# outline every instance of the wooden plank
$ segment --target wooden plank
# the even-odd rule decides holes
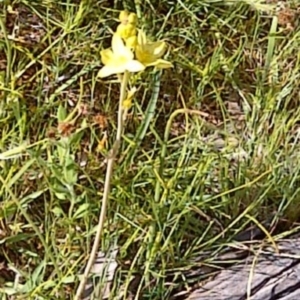
[[[241,261],[221,271],[211,280],[193,292],[188,296],[187,300],[276,300],[291,300],[300,299],[300,237],[292,239],[284,240],[277,242],[279,253],[277,253],[273,247],[269,246],[263,247],[259,245],[252,249],[252,254]]]

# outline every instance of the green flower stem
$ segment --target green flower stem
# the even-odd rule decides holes
[[[126,98],[126,90],[129,80],[130,74],[127,70],[123,76],[121,84],[120,93],[118,115],[118,122],[116,139],[107,159],[107,169],[106,173],[102,203],[95,239],[88,262],[76,293],[75,300],[81,300],[81,295],[84,289],[91,269],[94,263],[96,255],[98,250],[103,229],[106,215],[106,210],[109,198],[110,189],[111,181],[113,170],[114,161],[118,153],[121,141],[123,130],[123,126],[124,122],[123,117],[124,110],[123,107],[123,103]]]

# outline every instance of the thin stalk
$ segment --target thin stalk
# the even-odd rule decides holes
[[[11,80],[12,61],[12,50],[11,43],[8,37],[7,31],[4,22],[5,19],[6,21],[7,13],[6,8],[4,11],[4,15],[3,20],[1,16],[0,17],[0,27],[3,33],[6,47],[6,60],[7,58],[6,65],[5,84],[5,85],[7,88]]]
[[[129,148],[134,147],[131,151],[127,156],[125,160],[125,165],[126,165],[132,161],[137,151],[143,140],[146,135],[147,131],[154,116],[160,90],[160,80],[162,72],[160,71],[155,74],[152,94],[146,110],[145,113],[143,122],[140,125],[135,136],[134,141],[134,146],[130,145],[129,144]]]
[[[123,119],[123,102],[126,98],[126,90],[129,79],[130,73],[126,71],[123,76],[120,89],[120,94],[118,114],[118,119],[116,139],[112,148],[108,156],[107,162],[107,166],[102,203],[95,239],[90,255],[89,259],[86,266],[85,271],[81,280],[75,296],[75,300],[80,300],[82,293],[84,289],[91,269],[94,264],[95,258],[98,250],[103,229],[106,215],[106,210],[108,202],[110,190],[111,181],[113,170],[114,161],[117,155],[120,146],[123,129],[124,120]]]

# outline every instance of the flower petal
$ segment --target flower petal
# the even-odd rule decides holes
[[[163,69],[172,68],[173,66],[173,64],[168,61],[161,59],[157,59],[157,60],[144,64],[147,67],[155,67],[159,69]]]
[[[115,54],[116,53],[120,51],[120,49],[122,50],[125,46],[123,41],[120,35],[121,34],[115,33],[114,33],[112,37],[112,50]]]
[[[142,47],[138,45],[137,44],[135,51],[136,57],[139,61],[145,65],[148,64],[154,63],[156,61],[157,57],[151,53],[147,51],[144,51]]]
[[[136,58],[141,62],[145,61],[144,60],[144,55],[145,57],[144,53],[145,54],[142,48],[139,44],[137,44],[135,50]]]
[[[146,51],[151,53],[157,57],[158,58],[162,57],[165,53],[166,49],[166,43],[163,41],[156,41],[158,42],[149,43],[145,45],[145,49]]]
[[[97,76],[99,76],[101,78],[107,77],[111,75],[116,74],[124,73],[125,69],[126,70],[124,65],[120,66],[113,66],[109,65],[111,66],[105,66],[100,69]]]
[[[163,69],[172,68],[174,67],[172,63],[168,61],[161,59],[160,59],[156,60],[156,62],[155,67],[159,69]]]
[[[127,47],[125,46],[123,41],[120,35],[115,33],[112,38],[112,50],[115,56],[121,56],[127,59],[128,60],[132,60],[134,56],[133,52]]]
[[[141,30],[139,30],[138,33],[138,44],[142,47],[146,44],[147,40],[146,38],[146,34]]]
[[[155,63],[157,59],[157,57],[151,53],[150,53],[146,51],[142,51],[142,50],[139,45],[138,47],[137,45],[136,49],[135,54],[136,52],[136,58],[143,64],[147,66]]]
[[[127,71],[132,72],[139,72],[144,70],[145,68],[145,66],[140,62],[136,60],[130,60],[132,61],[128,61],[125,68],[126,68]]]
[[[101,58],[102,63],[105,65],[109,64],[109,62],[114,60],[113,57],[114,57],[113,53],[111,49],[105,49],[100,52]]]

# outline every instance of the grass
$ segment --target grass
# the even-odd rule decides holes
[[[285,1],[285,7],[275,14],[246,3],[231,5],[222,1],[46,1],[19,1],[1,3],[0,72],[0,290],[1,299],[72,299],[91,248],[101,205],[107,151],[114,141],[118,100],[118,85],[112,80],[100,80],[96,75],[101,66],[99,51],[110,44],[110,30],[115,30],[118,12],[124,8],[138,13],[140,25],[155,39],[165,38],[171,47],[167,58],[175,64],[174,69],[147,73],[137,83],[138,92],[126,126],[120,155],[115,165],[107,220],[101,246],[102,252],[115,245],[121,247],[117,258],[119,267],[115,277],[114,290],[117,296],[123,289],[125,300],[132,294],[134,299],[168,299],[176,292],[189,290],[202,276],[189,276],[198,265],[194,262],[206,251],[219,249],[252,222],[259,224],[271,216],[275,233],[283,235],[294,228],[300,214],[299,183],[299,132],[300,32],[297,17],[299,6],[298,1]],[[288,221],[286,226],[275,227],[275,223],[283,219]],[[209,258],[202,258],[201,265],[209,263]]]

